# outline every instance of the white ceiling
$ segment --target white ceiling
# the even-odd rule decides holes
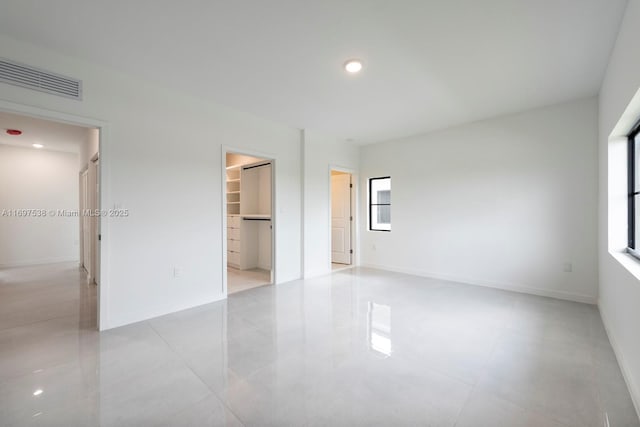
[[[87,129],[85,128],[28,117],[0,112],[0,144],[16,146],[33,149],[32,144],[36,143],[44,145],[43,150],[48,150],[78,153],[80,149],[80,145],[86,141]],[[22,135],[16,136],[11,136],[6,133],[6,129],[17,129],[23,131]]]
[[[302,0],[206,1],[142,0],[130,1],[68,0],[46,1],[2,0],[0,33],[124,71],[298,128],[308,128],[360,143],[365,143],[405,136],[507,113],[594,95],[598,92],[627,0]],[[341,66],[350,57],[363,58],[365,68],[359,76],[346,75]]]

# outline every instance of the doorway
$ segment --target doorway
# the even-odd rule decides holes
[[[0,311],[13,312],[14,318],[30,324],[78,314],[79,325],[98,330],[98,309],[99,245],[97,239],[100,220],[97,216],[87,220],[84,209],[98,206],[99,178],[97,159],[99,143],[99,129],[35,117],[26,113],[0,111],[0,126],[3,130],[0,136],[0,155],[3,184],[0,188],[0,207],[9,212],[0,223],[0,275],[5,270],[14,281],[29,280],[33,289],[23,296],[24,304],[7,306],[0,302]],[[83,159],[91,153],[97,162],[93,168],[83,166]],[[7,293],[18,289],[5,282]],[[91,230],[85,233],[86,221],[91,223]],[[18,322],[10,327],[20,327]],[[85,274],[90,269],[92,276]]]
[[[274,283],[273,206],[274,202],[273,169],[273,160],[235,152],[225,152],[225,190],[223,195],[226,212],[226,225],[224,241],[226,241],[226,285],[227,295]]]
[[[332,169],[330,173],[331,187],[330,195],[331,229],[331,260],[332,270],[347,268],[353,264],[353,244],[354,240],[353,231],[353,204],[354,200],[353,193],[352,173]]]

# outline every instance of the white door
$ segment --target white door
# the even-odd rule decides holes
[[[332,263],[351,264],[351,174],[332,174],[331,179],[331,229]]]

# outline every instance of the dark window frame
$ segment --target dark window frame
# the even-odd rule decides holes
[[[640,224],[636,224],[636,198],[640,196],[640,188],[636,188],[636,175],[639,165],[636,165],[636,155],[637,145],[640,144],[640,140],[636,141],[640,133],[640,122],[639,120],[628,135],[627,150],[627,166],[628,202],[628,207],[627,211],[628,215],[628,233],[627,252],[636,258],[640,259],[640,250],[636,246],[638,242],[636,242],[636,226]]]
[[[372,185],[374,180],[380,180],[391,179],[391,176],[385,176],[383,177],[377,177],[369,178],[368,192],[369,198],[368,202],[369,206],[369,231],[375,231],[392,232],[389,230],[373,228],[373,217],[374,213],[373,212],[374,206],[391,206],[391,202],[387,203],[372,203],[373,198],[372,195]]]

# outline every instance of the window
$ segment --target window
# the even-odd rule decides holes
[[[638,230],[640,223],[639,212],[640,214],[640,206],[638,206],[638,199],[640,196],[640,135],[640,122],[628,136],[628,252],[640,259],[640,251],[637,246],[640,242]]]
[[[369,218],[370,220],[369,229],[373,231],[391,231],[391,177],[369,178]]]

